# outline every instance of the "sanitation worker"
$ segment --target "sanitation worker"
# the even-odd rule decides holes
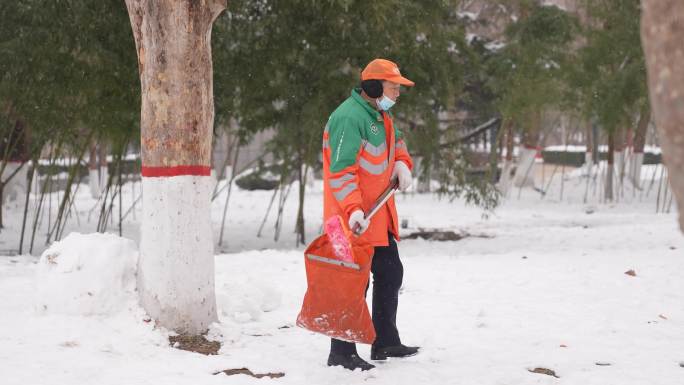
[[[412,161],[400,131],[395,129],[390,110],[400,97],[400,86],[414,86],[413,82],[402,76],[397,65],[389,60],[375,59],[362,70],[360,87],[352,90],[350,95],[330,116],[324,132],[323,142],[324,198],[324,220],[335,214],[347,220],[350,229],[360,226],[361,238],[369,242],[374,248],[371,270],[373,274],[372,318],[377,337],[371,348],[371,360],[385,360],[390,357],[405,357],[417,354],[419,348],[402,345],[396,323],[399,290],[402,284],[403,270],[396,243],[399,239],[397,211],[393,197],[370,221],[364,219],[365,214],[376,199],[389,185],[392,178],[398,178],[400,190],[405,191],[412,185]],[[327,366],[340,366],[352,370],[368,370],[375,366],[359,357],[354,343],[332,339]]]

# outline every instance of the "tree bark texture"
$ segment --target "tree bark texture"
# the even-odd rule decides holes
[[[214,20],[225,7],[227,0],[127,0],[137,50],[142,93],[141,126],[142,164],[147,169],[159,167],[192,166],[209,167],[210,161],[213,120],[214,120],[211,48],[211,28]]]
[[[684,62],[684,2],[680,0],[642,0],[642,15],[641,36],[647,64],[649,93],[652,110],[659,133],[664,162],[668,170],[670,183],[679,211],[680,228],[684,231],[684,72],[681,67]]]

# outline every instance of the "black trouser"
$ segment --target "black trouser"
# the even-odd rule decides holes
[[[399,258],[397,246],[393,236],[389,234],[389,245],[385,247],[375,247],[371,268],[373,279],[372,318],[376,334],[375,346],[380,347],[394,346],[401,344],[396,323],[396,319],[398,304],[398,297],[403,277],[403,266]],[[348,355],[356,352],[356,344],[332,338],[331,343],[331,353]]]

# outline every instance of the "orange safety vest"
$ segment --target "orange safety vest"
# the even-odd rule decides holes
[[[352,96],[333,113],[323,135],[324,216],[324,221],[334,215],[339,215],[347,222],[351,213],[358,209],[367,214],[375,201],[389,185],[391,175],[396,161],[402,161],[412,170],[413,164],[403,139],[398,139],[391,116],[386,112],[381,113],[372,108],[355,90]],[[370,226],[360,237],[374,246],[388,246],[388,231],[399,241],[398,220],[394,196],[371,219]],[[354,144],[360,141],[353,164],[336,171],[330,169],[333,162],[333,151],[342,151],[334,146],[338,143],[330,143],[331,137],[339,137],[339,146],[343,145],[344,135],[353,136],[358,140]],[[372,144],[368,135],[378,134],[378,130],[384,129],[384,143]]]

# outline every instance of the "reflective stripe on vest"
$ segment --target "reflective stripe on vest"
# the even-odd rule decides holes
[[[374,164],[365,159],[362,156],[359,160],[360,167],[371,174],[375,175],[379,175],[385,172],[388,166],[388,161],[386,158],[381,164]]]
[[[376,157],[380,156],[386,152],[387,148],[386,143],[383,142],[383,143],[378,146],[375,146],[369,142],[365,141],[363,142],[365,142],[364,146],[363,146],[365,151]]]
[[[331,178],[329,179],[329,183],[332,188],[337,189],[343,186],[345,182],[349,181],[354,179],[354,175],[347,173],[349,174],[345,174],[340,177],[335,179]]]
[[[351,183],[347,185],[341,190],[333,193],[336,199],[340,202],[344,200],[350,193],[356,189],[357,189],[357,184],[355,183]]]

